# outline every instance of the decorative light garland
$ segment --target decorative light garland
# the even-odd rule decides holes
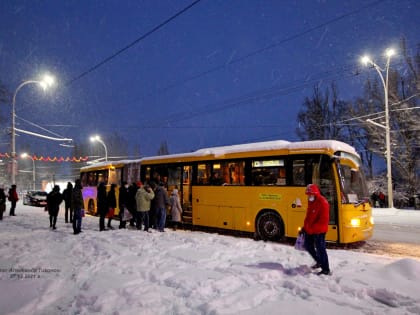
[[[80,158],[74,157],[45,157],[41,156],[37,157],[38,156],[34,155],[30,157],[35,161],[54,162],[75,162],[79,163],[80,162],[84,162],[88,161],[89,157],[78,157]],[[8,153],[0,153],[0,158],[11,158],[11,154],[10,156]]]

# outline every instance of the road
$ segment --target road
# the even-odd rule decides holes
[[[410,243],[420,245],[420,227],[407,225],[387,223],[383,223],[381,224],[375,224],[375,228],[373,236],[371,239],[373,241],[394,242],[405,243]]]
[[[420,211],[416,210],[379,209],[375,208],[373,214],[375,222],[374,233],[371,240],[376,241],[412,243],[420,245]]]
[[[373,213],[374,215],[375,224],[373,237],[366,242],[359,250],[365,252],[390,255],[391,256],[406,256],[420,258],[420,211],[412,210],[382,209],[374,209]]]

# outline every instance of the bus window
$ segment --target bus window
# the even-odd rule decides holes
[[[141,176],[140,173],[140,163],[133,162],[126,165],[123,170],[122,179],[128,183],[129,184],[134,183],[140,181]]]
[[[292,173],[293,174],[292,181],[292,185],[297,186],[306,186],[305,177],[305,161],[301,159],[299,160],[293,160]]]
[[[82,173],[81,176],[81,181],[82,187],[88,186],[87,185],[87,173]]]
[[[192,170],[191,166],[184,166],[183,177],[183,184],[190,184],[191,182],[191,174]]]
[[[211,172],[211,165],[207,163],[202,163],[204,164],[198,164],[197,171],[197,184],[200,185],[208,185],[209,183],[210,176]]]
[[[286,185],[286,177],[285,164],[283,159],[278,159],[274,160],[254,160],[252,163],[252,185],[255,186],[278,185]]]
[[[92,172],[87,173],[87,185],[90,186],[95,186],[97,185],[96,176],[95,172],[92,171]]]
[[[212,184],[215,185],[222,185],[220,184],[229,185],[244,185],[245,183],[244,167],[245,163],[246,162],[242,161],[238,162],[223,162],[219,164],[213,164],[213,175]],[[217,179],[220,179],[218,184]]]
[[[365,184],[365,180],[361,171],[354,169],[348,166],[343,164],[339,164],[340,173],[341,177],[342,188],[346,197],[343,201],[350,203],[356,203],[368,197],[367,189]]]
[[[105,182],[108,182],[108,184],[114,184],[119,186],[120,185],[121,175],[121,169],[119,168],[113,168],[108,171],[109,175],[110,176],[106,177],[106,172],[104,178]]]
[[[105,169],[104,171],[98,172],[97,177],[97,181],[95,181],[93,185],[95,186],[99,185],[97,184],[103,182],[103,183],[108,184],[107,180],[106,171]]]
[[[177,187],[179,189],[181,181],[181,167],[169,167],[168,170],[168,189],[171,190]]]

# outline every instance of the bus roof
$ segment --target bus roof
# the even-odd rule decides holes
[[[121,167],[127,164],[133,163],[152,162],[163,162],[176,163],[182,160],[195,159],[203,160],[217,158],[231,158],[238,157],[244,153],[255,153],[256,156],[261,155],[273,155],[273,151],[284,151],[279,154],[303,154],[329,152],[333,154],[338,151],[343,151],[360,157],[353,147],[343,142],[334,140],[319,140],[295,142],[291,142],[283,140],[270,141],[226,146],[204,148],[188,153],[173,154],[147,157],[135,160],[125,160],[101,162],[81,168],[81,172],[86,171],[99,170],[111,167]]]
[[[338,151],[343,151],[359,156],[354,148],[346,143],[334,140],[320,140],[296,142],[291,142],[283,140],[271,141],[225,146],[205,148],[189,153],[175,154],[142,158],[140,162],[145,161],[143,162],[158,160],[169,160],[174,162],[178,159],[191,158],[201,158],[205,159],[206,157],[213,158],[233,157],[235,154],[246,153],[251,153],[260,154],[266,152],[272,155],[272,151],[278,151],[282,150],[288,153],[319,153],[324,151],[328,151],[332,154]]]
[[[82,167],[81,167],[80,171],[87,171],[96,170],[100,170],[112,167],[121,167],[125,165],[124,161],[103,161],[105,162],[100,162],[89,165]]]

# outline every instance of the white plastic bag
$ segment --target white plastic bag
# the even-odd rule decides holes
[[[296,250],[305,251],[305,235],[306,234],[303,233],[299,234],[296,240],[295,247]]]
[[[133,217],[132,215],[127,208],[124,208],[123,219],[123,221],[127,221],[132,219]]]

